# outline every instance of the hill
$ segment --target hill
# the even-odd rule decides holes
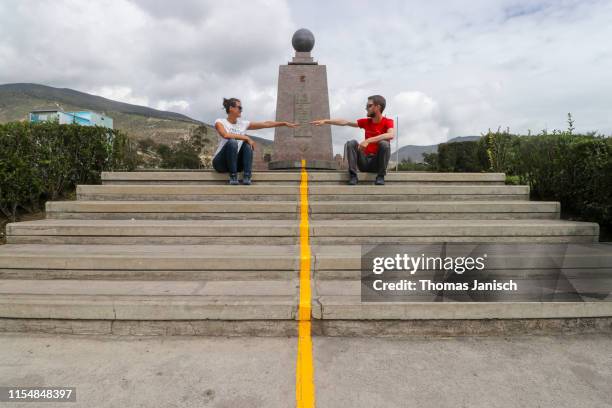
[[[216,131],[212,126],[182,114],[154,109],[144,106],[135,105],[117,101],[67,88],[56,88],[44,85],[27,83],[0,84],[0,123],[25,120],[29,112],[36,109],[60,108],[66,111],[81,110],[91,110],[103,113],[113,118],[114,127],[124,131],[135,140],[150,138],[158,143],[171,144],[187,136],[195,128],[203,125],[206,129],[206,139],[210,140],[209,146],[216,146]],[[272,141],[257,137],[252,137],[264,147],[271,145]]]
[[[399,149],[399,161],[401,161],[409,158],[412,162],[417,163],[423,163],[423,153],[433,153],[437,152],[438,146],[437,144],[433,145],[408,145],[404,146]],[[480,136],[459,136],[448,140],[447,143],[460,142],[467,141],[471,141],[480,139]],[[396,157],[397,151],[396,151],[391,154],[391,160],[395,161]]]

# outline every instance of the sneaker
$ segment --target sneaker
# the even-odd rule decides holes
[[[239,184],[238,179],[236,174],[231,174],[229,178],[229,184],[232,185],[237,185]]]
[[[243,177],[242,184],[246,185],[250,185],[251,183],[251,177],[246,175],[244,176]]]
[[[350,174],[350,180],[348,182],[349,185],[357,185],[358,183],[358,179],[357,175]]]
[[[384,180],[384,176],[377,176],[375,180],[375,185],[383,185],[385,184]]]

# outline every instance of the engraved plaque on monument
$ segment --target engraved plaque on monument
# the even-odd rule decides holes
[[[300,29],[293,35],[292,44],[296,52],[293,60],[286,65],[281,65],[279,69],[276,120],[283,121],[296,122],[302,124],[297,128],[280,127],[275,129],[272,160],[269,164],[269,169],[292,169],[301,168],[301,159],[306,159],[306,167],[313,169],[335,169],[339,166],[333,158],[331,130],[329,125],[315,127],[309,124],[311,120],[322,118],[330,118],[326,66],[316,63],[311,56],[311,51],[314,46],[314,36],[308,29]]]
[[[311,107],[310,98],[308,93],[302,92],[304,93],[296,93],[294,100],[294,122],[303,124],[307,124],[313,119],[311,113]],[[294,137],[312,137],[312,127],[308,125],[304,125],[292,130],[294,131]]]

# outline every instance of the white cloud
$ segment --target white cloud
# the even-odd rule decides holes
[[[97,89],[88,90],[87,93],[97,95],[106,98],[122,102],[127,103],[146,106],[150,103],[148,97],[136,96],[133,95],[133,91],[130,87],[124,86],[104,86]]]
[[[449,128],[444,126],[440,117],[440,109],[438,103],[431,97],[419,91],[405,91],[399,93],[393,97],[391,106],[393,106],[399,120],[399,141],[402,145],[409,144],[426,145],[435,144],[446,141],[448,137]]]
[[[224,112],[220,109],[222,98],[230,95],[240,97],[254,119],[274,119],[276,93],[275,85],[279,62],[287,61],[294,26],[286,3],[281,0],[258,0],[231,7],[216,1],[185,0],[180,2],[115,0],[84,3],[64,0],[51,3],[36,1],[9,1],[0,2],[0,83],[31,82],[80,90],[125,102],[178,110],[197,119],[211,123]]]
[[[189,107],[189,102],[184,100],[175,100],[171,101],[161,100],[156,104],[156,109],[170,111],[186,111]]]

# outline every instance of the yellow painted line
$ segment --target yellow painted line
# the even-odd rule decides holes
[[[315,408],[314,373],[312,351],[311,322],[311,281],[310,277],[311,259],[311,253],[309,243],[308,204],[308,176],[305,165],[306,161],[302,160],[300,191],[300,273],[299,278],[300,282],[298,316],[298,344],[296,370],[296,408]]]

